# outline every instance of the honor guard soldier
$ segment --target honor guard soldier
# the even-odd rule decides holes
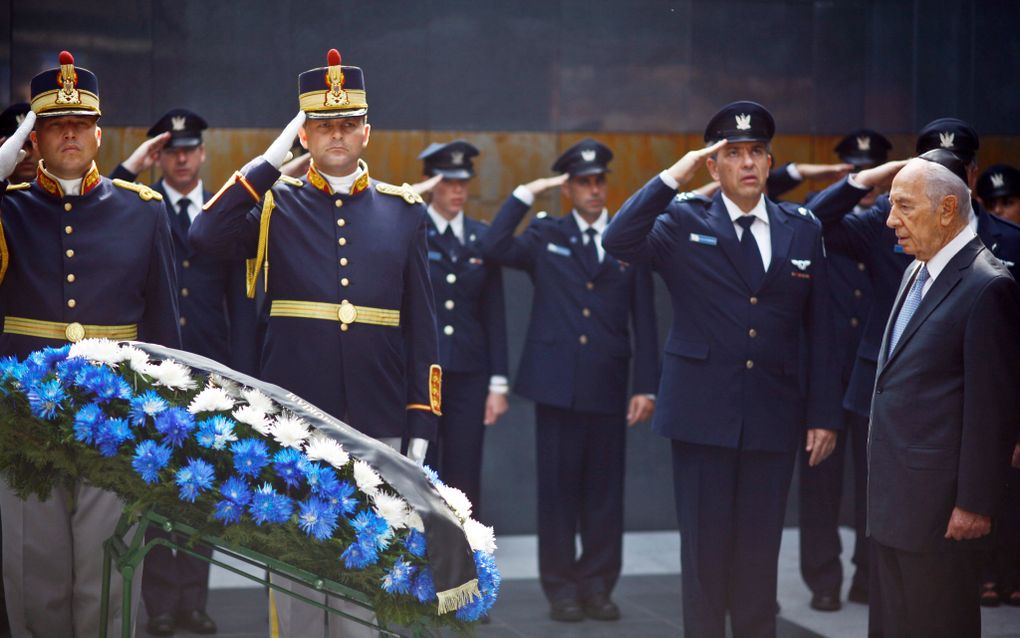
[[[15,167],[14,171],[8,178],[11,183],[23,183],[32,181],[35,177],[39,158],[38,154],[30,139],[26,139],[23,148],[25,156]],[[12,135],[17,129],[31,110],[29,103],[22,102],[11,105],[0,114],[0,144]]]
[[[208,124],[200,115],[186,109],[176,108],[163,115],[147,132],[148,140],[110,175],[134,181],[138,174],[155,164],[159,165],[162,176],[152,188],[163,196],[174,241],[176,270],[179,287],[180,328],[184,349],[220,362],[248,375],[256,376],[256,311],[254,301],[246,297],[244,260],[223,260],[195,252],[188,241],[188,229],[212,194],[204,189],[199,173],[206,156],[202,135]],[[176,552],[163,545],[156,545],[146,556],[142,582],[142,593],[148,617],[147,630],[150,635],[171,636],[178,626],[199,634],[215,633],[216,625],[207,613],[209,563],[184,552]],[[161,530],[150,528],[147,539],[170,536]],[[194,551],[208,556],[212,551],[206,547],[196,547]]]
[[[987,211],[1015,224],[1020,223],[1020,170],[1006,164],[998,164],[990,167],[983,172],[976,183],[976,192]]]
[[[830,303],[820,225],[807,209],[793,204],[776,204],[764,196],[774,127],[772,115],[760,104],[744,101],[725,106],[710,121],[705,132],[706,148],[691,151],[648,183],[626,202],[605,233],[605,250],[620,260],[653,265],[671,292],[674,322],[666,346],[653,429],[671,440],[676,501],[680,531],[684,633],[693,636],[722,638],[728,611],[734,636],[775,636],[777,564],[787,495],[798,449],[805,446],[812,466],[829,456],[841,424],[837,372],[830,351],[832,340]],[[676,192],[704,162],[722,190],[710,200]]]
[[[581,621],[585,616],[599,620],[617,620],[620,611],[609,597],[620,573],[622,560],[623,502],[626,426],[649,419],[654,409],[654,389],[657,381],[656,336],[652,280],[649,269],[623,262],[605,253],[600,243],[609,218],[605,206],[611,149],[588,138],[567,149],[551,167],[560,176],[540,179],[518,187],[502,206],[482,242],[486,258],[529,273],[536,289],[515,391],[536,403],[536,448],[538,472],[538,533],[540,578],[554,621]],[[574,210],[558,219],[539,213],[518,238],[513,233],[538,194],[557,185],[570,201]],[[633,384],[627,382],[634,337]],[[582,553],[576,556],[575,535],[580,533]]]
[[[441,394],[435,310],[428,272],[427,241],[428,217],[421,199],[409,186],[393,186],[370,178],[367,165],[360,157],[369,141],[368,106],[362,68],[341,65],[340,54],[334,49],[327,54],[327,65],[299,75],[300,111],[269,149],[233,175],[191,225],[190,238],[196,250],[224,258],[249,258],[248,294],[254,295],[256,274],[264,275],[269,313],[261,360],[261,378],[285,388],[346,423],[399,449],[403,440],[411,457],[420,463],[436,433]],[[322,635],[323,611],[283,596],[275,596],[283,635],[309,637]],[[296,134],[313,159],[305,177],[281,179],[280,168]],[[333,635],[355,631],[330,615],[330,630]],[[307,596],[322,596],[302,588]]]
[[[0,148],[0,220],[3,224],[0,245],[0,304],[5,314],[0,356],[26,357],[32,351],[92,337],[150,342],[180,348],[172,240],[161,196],[145,186],[102,178],[94,161],[100,144],[98,83],[95,74],[75,65],[70,52],[59,54],[59,67],[46,70],[31,80],[31,112]],[[12,636],[94,636],[99,634],[103,542],[112,535],[123,506],[117,495],[80,482],[55,486],[48,500],[19,499],[5,483],[0,488],[0,506],[3,510],[4,576]],[[28,133],[41,158],[34,182],[17,184],[6,182]],[[121,580],[111,580],[109,632],[120,635]]]
[[[436,305],[440,360],[445,377],[442,402],[444,409],[440,418],[437,444],[431,446],[425,463],[438,471],[443,481],[464,491],[473,504],[475,513],[480,510],[480,482],[485,426],[492,426],[507,409],[507,338],[502,269],[481,256],[480,241],[488,229],[487,223],[467,217],[463,211],[468,197],[467,183],[475,174],[472,158],[478,155],[478,149],[466,141],[457,140],[446,144],[433,143],[420,154],[424,176],[433,180],[429,207],[428,246],[429,269]]]

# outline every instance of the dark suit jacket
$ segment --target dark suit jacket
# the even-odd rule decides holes
[[[653,265],[671,292],[673,323],[667,342],[653,429],[666,437],[690,443],[754,450],[791,452],[803,443],[803,424],[841,430],[843,418],[839,405],[840,390],[836,362],[829,349],[833,339],[826,265],[819,222],[803,207],[766,201],[772,248],[771,265],[759,287],[751,288],[738,266],[742,258],[734,225],[719,194],[712,200],[701,200],[687,194],[679,196],[656,176],[625,203],[605,232],[605,249],[620,260]],[[800,350],[803,337],[810,354],[802,361]],[[808,387],[801,387],[802,371]]]
[[[593,272],[588,270],[578,251],[582,244],[581,232],[571,213],[559,218],[537,217],[518,238],[512,233],[530,207],[511,195],[505,202],[481,242],[485,257],[501,264],[526,271],[531,277],[535,290],[527,336],[517,374],[516,392],[536,402],[563,408],[617,415],[626,411],[628,394],[628,365],[632,351],[628,318],[633,322],[634,349],[632,394],[654,394],[658,378],[657,342],[651,273],[647,267],[623,263],[608,254]]]
[[[879,356],[877,377],[871,416],[869,455],[868,517],[870,534],[883,545],[914,552],[965,548],[976,544],[943,539],[953,506],[986,516],[994,514],[1008,466],[1020,412],[1020,346],[1015,333],[1020,321],[1020,289],[1002,264],[975,238],[955,255],[936,279],[904,331],[894,353],[887,355],[888,335],[920,264],[916,261],[902,279],[893,312],[889,318]]]

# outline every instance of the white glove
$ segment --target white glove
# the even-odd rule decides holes
[[[304,111],[299,111],[299,113],[294,117],[275,141],[270,146],[265,152],[262,157],[268,162],[278,169],[283,165],[292,146],[299,129],[305,123],[306,115]]]
[[[33,128],[36,120],[36,113],[29,111],[18,128],[0,147],[0,180],[5,180],[10,177],[19,162],[27,155],[23,148],[26,140]]]

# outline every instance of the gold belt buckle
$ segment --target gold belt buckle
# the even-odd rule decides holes
[[[84,326],[77,322],[71,322],[65,329],[65,335],[69,342],[75,343],[84,339],[86,332]]]
[[[342,325],[346,326],[356,321],[358,314],[357,307],[352,304],[347,300],[343,300],[340,305],[338,311],[338,318]]]

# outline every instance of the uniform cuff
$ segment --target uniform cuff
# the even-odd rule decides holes
[[[659,177],[665,185],[674,190],[678,190],[680,186],[679,182],[676,180],[665,171],[659,172]]]
[[[849,185],[857,189],[865,191],[869,191],[872,189],[859,183],[856,179],[856,174],[850,174],[847,179]]]
[[[796,167],[796,164],[791,162],[786,165],[786,170],[789,176],[790,177],[798,182],[803,181],[803,177],[799,171]]]
[[[508,394],[509,386],[507,377],[500,375],[493,375],[490,377],[489,388],[489,392],[496,394]]]
[[[518,185],[513,192],[513,196],[529,207],[533,205],[535,200],[535,196],[532,192],[522,185]]]

